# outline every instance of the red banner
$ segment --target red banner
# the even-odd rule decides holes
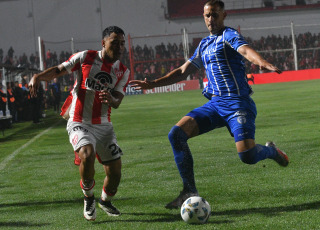
[[[283,73],[279,74],[278,74],[274,72],[271,73],[253,74],[254,78],[254,84],[259,84],[276,83],[283,82],[298,81],[309,80],[320,79],[320,69],[308,69],[308,70],[288,71],[284,71]],[[252,84],[251,82],[248,83]]]
[[[309,80],[320,79],[320,69],[308,69],[308,70],[288,71],[284,71],[283,73],[279,74],[275,72],[258,74],[252,74],[254,77],[254,84],[261,84],[276,83],[285,82],[298,81]],[[204,82],[204,88],[207,84],[209,79],[204,79],[203,84]],[[252,83],[253,85],[252,81],[249,81],[250,86]]]

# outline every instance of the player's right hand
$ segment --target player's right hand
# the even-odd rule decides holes
[[[140,80],[131,80],[129,83],[131,86],[132,87],[136,89],[136,90],[145,89],[151,89],[155,87],[153,85],[152,87],[152,82],[147,80],[145,77],[144,81]]]
[[[34,74],[29,83],[28,86],[31,97],[37,97],[37,92],[39,85],[39,81],[37,79],[37,74]]]

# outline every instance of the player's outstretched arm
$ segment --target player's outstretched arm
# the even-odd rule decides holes
[[[258,65],[261,70],[265,69],[276,72],[279,74],[283,72],[282,71],[272,64],[267,61],[258,53],[252,48],[248,45],[247,45],[240,47],[238,50],[239,53],[247,59],[247,60],[256,65]]]
[[[40,73],[36,74],[34,74],[30,81],[28,85],[30,92],[31,97],[36,97],[37,95],[37,91],[41,80],[42,81],[49,81],[67,74],[67,71],[65,67],[61,64],[60,65],[49,68]]]
[[[145,78],[142,82],[142,80],[133,80],[129,82],[131,86],[138,90],[141,89],[151,89],[157,87],[173,84],[186,79],[189,75],[197,70],[198,70],[192,63],[188,61],[178,68],[175,69],[166,75],[153,81],[150,81]]]

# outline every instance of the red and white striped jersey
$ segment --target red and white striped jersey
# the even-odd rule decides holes
[[[67,117],[72,121],[93,124],[104,124],[110,122],[111,107],[101,102],[99,98],[99,91],[106,90],[110,92],[117,91],[124,95],[128,84],[130,71],[118,59],[115,63],[110,63],[102,59],[101,51],[87,50],[85,51],[79,52],[73,55],[66,61],[62,63],[69,73],[76,72],[76,80],[72,91],[62,107],[61,115],[66,118]]]

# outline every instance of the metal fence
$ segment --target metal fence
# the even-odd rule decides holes
[[[294,70],[320,68],[319,58],[320,56],[320,24],[310,24],[300,25],[292,23],[285,26],[264,27],[256,28],[237,28],[253,48],[259,52],[263,57],[283,70]],[[187,58],[191,56],[201,39],[209,35],[208,31],[197,31],[199,32],[187,31],[184,27],[179,34],[151,35],[135,37],[128,35],[126,49],[121,60],[131,71],[131,79],[154,79],[159,77],[179,66],[184,63]],[[47,50],[40,51],[44,59],[41,61],[47,64],[56,64],[68,58],[73,53],[79,51],[80,47],[84,46],[88,49],[100,49],[100,41],[82,41],[72,38],[66,41],[56,42],[43,41],[42,47]],[[54,56],[60,57],[55,61],[50,61],[46,60],[46,52],[49,48],[52,52],[56,49],[61,50],[61,48],[65,50]],[[248,73],[259,73],[260,71],[257,67],[245,60],[246,68]],[[203,72],[201,71],[189,77],[191,79],[203,78]],[[72,77],[63,80],[63,84],[72,84]]]

